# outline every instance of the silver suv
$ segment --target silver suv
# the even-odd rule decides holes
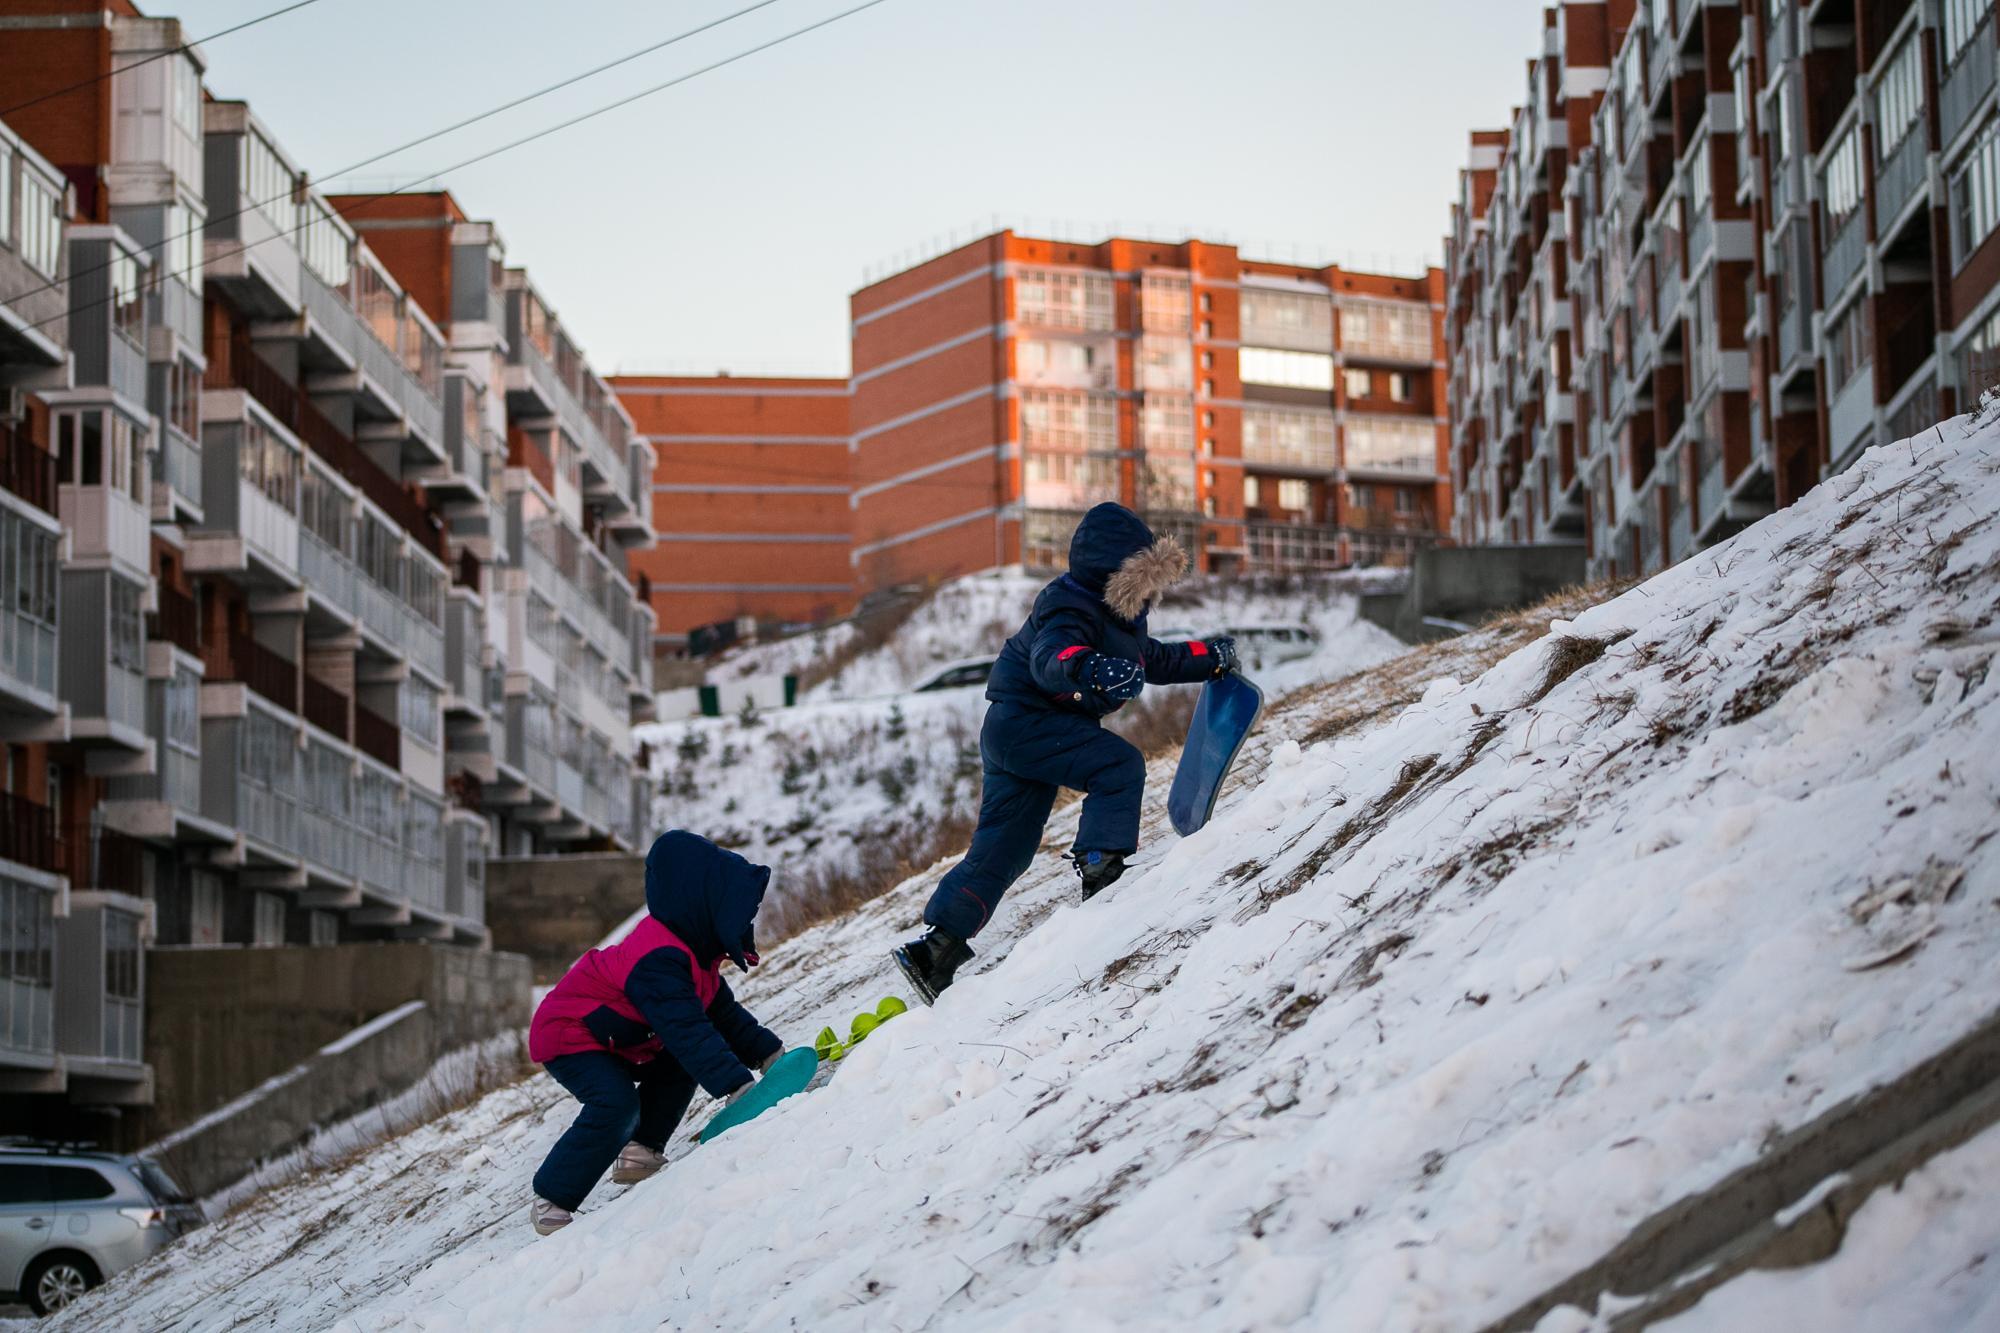
[[[112,1275],[147,1258],[202,1222],[202,1215],[156,1163],[136,1157],[13,1141],[0,1143],[0,1296],[10,1293],[43,1315],[64,1307]]]

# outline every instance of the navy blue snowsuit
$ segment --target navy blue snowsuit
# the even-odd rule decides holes
[[[1213,666],[1204,644],[1162,644],[1147,637],[1145,610],[1127,621],[1104,603],[1105,585],[1124,562],[1154,545],[1154,535],[1138,515],[1120,505],[1105,502],[1090,510],[1072,536],[1068,573],[1046,586],[1020,630],[1006,644],[988,680],[986,696],[991,703],[979,737],[983,769],[982,806],[968,853],[943,879],[926,906],[924,922],[966,940],[984,927],[1004,893],[1032,863],[1059,786],[1086,792],[1074,850],[1128,853],[1136,851],[1145,769],[1139,750],[1098,722],[1123,704],[1080,687],[1072,675],[1092,651],[1143,663],[1146,683],[1193,683],[1210,677]]]

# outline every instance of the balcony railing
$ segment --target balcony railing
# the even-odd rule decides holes
[[[230,663],[234,679],[246,685],[257,694],[290,712],[297,709],[297,667],[290,661],[247,635],[238,634],[230,638]]]
[[[1245,525],[1246,542],[1249,564],[1258,571],[1281,572],[1333,569],[1341,565],[1338,543],[1338,530],[1330,527],[1253,521]]]
[[[303,677],[304,715],[307,721],[343,741],[349,740],[348,695],[308,674]]]
[[[64,843],[51,810],[17,793],[0,793],[0,860],[10,861],[46,872],[59,874],[65,871]]]
[[[1928,183],[1927,166],[1928,143],[1923,125],[1920,121],[1910,127],[1888,158],[1879,165],[1875,182],[1877,219],[1885,233],[1915,194]]]
[[[400,731],[397,724],[358,704],[354,709],[354,743],[359,750],[392,769],[401,767]]]
[[[162,447],[155,459],[156,480],[193,507],[199,509],[203,503],[203,485],[200,446],[180,433],[178,429],[168,426],[162,433]]]
[[[247,336],[239,335],[232,341],[228,357],[211,362],[206,382],[210,388],[242,388],[318,455],[428,550],[442,559],[443,547],[441,524],[407,491],[316,409],[303,391],[256,355]]]
[[[1939,412],[1936,379],[1933,373],[1927,372],[1913,379],[1912,386],[1901,391],[1899,402],[1891,408],[1887,417],[1887,439],[1892,442],[1912,439],[1938,422]]]
[[[1979,116],[1995,83],[1996,57],[1993,18],[1990,12],[1967,43],[1956,62],[1946,73],[1939,96],[1941,142],[1948,151],[1963,130]]]
[[[356,584],[359,576],[352,559],[302,523],[299,529],[299,566],[302,579],[309,590],[349,616],[359,616]]]
[[[199,656],[201,652],[200,628],[196,601],[167,584],[157,586],[157,610],[149,615],[148,638],[167,641],[190,655]]]
[[[58,513],[58,491],[56,461],[53,455],[42,449],[9,426],[0,423],[0,486],[53,516]]]

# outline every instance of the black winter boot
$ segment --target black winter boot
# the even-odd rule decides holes
[[[975,955],[965,942],[933,926],[923,937],[892,950],[892,957],[927,1006],[932,1005],[940,994],[952,984],[957,969]]]
[[[1115,852],[1078,851],[1071,856],[1081,879],[1082,901],[1086,902],[1121,877],[1126,867],[1126,854]]]

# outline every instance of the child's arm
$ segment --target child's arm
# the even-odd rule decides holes
[[[708,1018],[737,1057],[750,1067],[759,1068],[784,1048],[781,1039],[760,1025],[754,1016],[736,999],[725,980],[721,985],[715,1000],[708,1010]]]
[[[1049,615],[1039,630],[1030,648],[1030,667],[1037,684],[1050,695],[1065,696],[1076,690],[1077,672],[1085,661],[1096,652],[1094,627],[1086,616],[1076,612],[1064,610]]]
[[[1147,639],[1145,651],[1145,674],[1148,684],[1196,683],[1222,674],[1235,666],[1237,662],[1233,638],[1224,637],[1211,640],[1168,643]]]
[[[719,1099],[752,1081],[752,1072],[699,1002],[687,956],[676,948],[664,947],[651,951],[637,963],[627,977],[625,991],[669,1053],[703,1089]]]

